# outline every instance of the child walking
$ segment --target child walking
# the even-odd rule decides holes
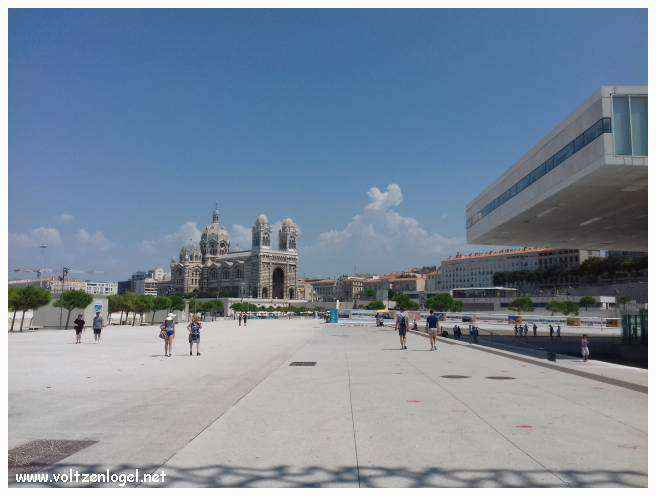
[[[586,334],[583,334],[581,340],[581,352],[583,359],[585,363],[588,359],[590,354],[588,344],[588,338]]]

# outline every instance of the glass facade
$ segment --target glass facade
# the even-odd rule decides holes
[[[613,96],[612,102],[613,114],[613,133],[615,144],[615,155],[648,156],[647,141],[647,124],[648,118],[647,103],[647,96]]]
[[[632,154],[638,156],[648,156],[648,136],[647,132],[648,122],[648,106],[647,97],[630,97],[630,116],[632,148]]]
[[[468,228],[509,200],[523,190],[548,173],[603,134],[611,132],[611,118],[602,118],[566,145],[540,165],[472,216],[468,217],[466,223]],[[632,144],[629,138],[629,149]],[[646,134],[644,138],[646,148]]]

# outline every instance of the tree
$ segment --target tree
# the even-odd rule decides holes
[[[189,311],[191,314],[195,314],[197,310],[199,310],[196,298],[192,297],[192,298],[188,300],[188,305]]]
[[[578,315],[579,311],[579,306],[576,302],[568,301],[558,301],[552,300],[547,304],[546,308],[553,313],[560,313],[564,315]]]
[[[161,310],[168,310],[171,305],[170,298],[163,296],[155,297],[152,303],[152,308],[151,308],[153,312],[151,320],[151,324],[154,323],[154,319],[156,311]]]
[[[578,315],[579,311],[579,305],[575,302],[570,301],[566,301],[562,303],[562,313],[565,315]]]
[[[372,299],[372,300],[376,298],[376,293],[375,289],[371,288],[365,288],[362,294],[363,295],[363,299]]]
[[[203,313],[203,317],[207,313],[209,313],[213,320],[216,314],[223,311],[224,306],[222,301],[218,300],[208,300],[210,301],[201,302],[199,305],[199,311]]]
[[[230,307],[233,311],[238,312],[255,312],[260,310],[260,307],[252,303],[246,302],[235,302]],[[280,311],[285,310],[283,309],[279,309]]]
[[[553,300],[549,302],[548,302],[546,306],[546,309],[550,311],[552,315],[556,313],[561,313],[561,303],[557,301]]]
[[[122,300],[126,313],[126,325],[128,324],[129,318],[129,313],[133,311],[133,316],[132,325],[134,325],[136,318],[136,300],[138,296],[136,293],[128,292],[122,295]]]
[[[46,290],[37,286],[26,286],[21,288],[10,288],[9,301],[10,308],[13,312],[12,324],[10,330],[13,331],[16,312],[22,311],[20,327],[21,332],[23,329],[25,313],[29,310],[35,310],[49,303],[51,299],[51,294]]]
[[[121,311],[121,315],[120,317],[119,324],[121,323],[123,312],[122,308],[121,295],[109,295],[108,298],[108,317],[111,322],[111,315],[117,311]]]
[[[369,303],[366,308],[370,310],[383,310],[386,308],[384,303],[382,301],[376,300]]]
[[[185,309],[185,302],[181,295],[174,295],[169,298],[170,302],[169,312],[180,311],[184,311]]]
[[[144,313],[152,309],[154,297],[150,295],[138,294],[134,300],[134,305],[133,309],[135,318],[133,318],[133,326],[135,323],[136,313],[140,313],[140,323],[143,323],[143,317]]]
[[[458,306],[462,309],[462,303],[456,300],[448,293],[441,293],[427,299],[426,303],[426,307],[435,311],[457,311]]]
[[[51,294],[46,290],[37,286],[27,286],[23,288],[22,287],[21,296],[23,311],[21,319],[21,323],[20,330],[23,330],[24,315],[27,310],[35,310],[47,304],[51,301]]]
[[[208,302],[207,301],[208,306],[208,310],[213,320],[216,315],[224,310],[224,305],[222,301],[218,300],[212,300]]]
[[[68,329],[71,312],[75,309],[84,310],[94,300],[91,296],[85,292],[80,290],[72,290],[63,292],[58,300],[53,305],[53,306],[67,310],[67,315],[65,329]]]
[[[395,295],[394,300],[396,303],[396,307],[400,310],[416,310],[419,308],[419,304],[415,303],[408,295],[400,293]]]
[[[588,307],[597,305],[597,300],[592,296],[585,296],[581,297],[578,304],[586,309],[587,312],[588,308]]]
[[[8,305],[9,311],[13,311],[12,321],[10,331],[14,331],[14,325],[17,311],[19,310],[20,300],[21,288],[13,287],[8,288]]]
[[[627,305],[631,302],[631,298],[627,296],[621,295],[616,298],[616,303],[617,305],[621,305],[623,308],[625,314]]]
[[[532,311],[534,306],[531,298],[527,297],[520,297],[511,301],[508,306],[512,309],[518,312],[527,312]]]

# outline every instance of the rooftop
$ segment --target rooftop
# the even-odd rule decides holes
[[[465,255],[457,254],[444,259],[445,262],[455,261],[468,259],[483,258],[499,257],[515,255],[539,253],[548,253],[562,250],[563,248],[530,247],[529,247],[523,247],[525,248],[496,250],[485,252],[476,252]]]

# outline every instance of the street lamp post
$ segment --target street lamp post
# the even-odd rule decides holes
[[[38,271],[37,275],[39,283],[39,287],[43,287],[43,285],[42,276],[46,269],[45,250],[48,246],[48,245],[44,243],[39,246],[40,250],[41,250],[42,260],[42,269]]]
[[[63,294],[64,290],[66,276],[67,276],[70,270],[70,268],[64,266],[62,269],[61,284],[60,299]],[[64,308],[60,307],[59,326],[60,329],[62,325],[63,309]]]

